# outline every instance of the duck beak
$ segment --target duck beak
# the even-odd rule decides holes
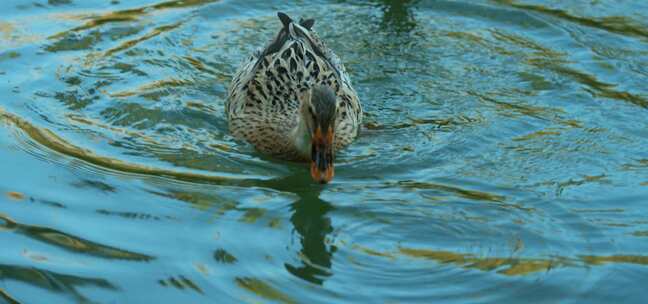
[[[327,130],[325,134],[323,134],[321,128],[318,126],[313,135],[311,143],[311,175],[314,181],[323,184],[330,182],[334,175],[333,137],[334,138],[333,130],[330,126]]]

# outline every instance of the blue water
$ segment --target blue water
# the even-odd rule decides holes
[[[648,278],[648,58],[648,4],[643,1],[199,1],[36,0],[0,1],[0,303],[557,303],[644,303]],[[268,158],[229,135],[223,108],[230,80],[243,59],[267,42],[279,29],[276,11],[317,19],[315,29],[345,63],[366,112],[360,139],[336,157],[336,178],[326,186],[311,183],[307,165]]]

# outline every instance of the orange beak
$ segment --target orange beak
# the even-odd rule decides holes
[[[333,179],[334,171],[333,136],[333,131],[331,127],[327,129],[326,134],[322,134],[322,129],[318,126],[313,135],[311,143],[311,175],[314,181],[324,184],[329,182]]]

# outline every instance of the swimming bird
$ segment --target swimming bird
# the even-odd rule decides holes
[[[310,161],[310,173],[315,182],[326,183],[331,181],[334,175],[334,161],[336,152],[350,144],[359,134],[363,114],[360,101],[343,64],[337,55],[325,45],[313,29],[314,19],[300,19],[297,23],[284,13],[278,12],[282,26],[277,35],[265,47],[255,52],[245,60],[235,75],[230,86],[225,107],[230,131],[234,137],[247,141],[262,153],[285,159],[301,161]]]

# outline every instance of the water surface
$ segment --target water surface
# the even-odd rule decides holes
[[[641,1],[295,1],[180,1],[38,0],[0,2],[0,303],[403,303],[554,302],[566,299],[579,303],[643,302],[648,275],[648,37],[648,5]],[[325,186],[312,184],[306,166],[265,157],[229,135],[223,109],[227,87],[240,62],[274,35],[280,24],[275,15],[277,10],[318,20],[314,27],[345,62],[366,113],[362,136],[338,157],[334,182]]]

